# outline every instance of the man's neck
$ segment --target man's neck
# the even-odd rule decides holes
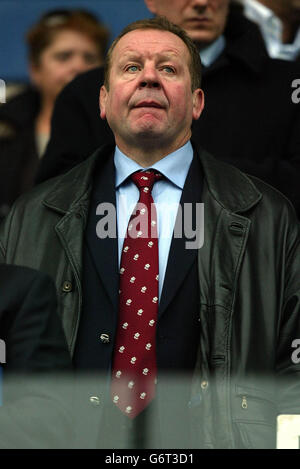
[[[157,145],[157,141],[144,141],[142,145],[136,146],[125,142],[121,140],[117,137],[115,137],[116,144],[121,151],[123,153],[141,166],[144,167],[150,167],[158,161],[162,159],[166,156],[172,153],[187,143],[191,136],[191,130],[188,134],[181,139],[177,139],[173,144],[163,145],[164,144]]]

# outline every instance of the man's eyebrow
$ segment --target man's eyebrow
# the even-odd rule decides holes
[[[170,58],[179,57],[180,53],[175,50],[165,50],[167,51],[163,51],[156,54],[159,58],[161,60],[169,60]],[[144,55],[134,49],[130,50],[126,50],[122,55],[122,59],[134,58],[138,59],[142,57]]]
[[[122,54],[121,59],[122,60],[134,59],[138,59],[142,56],[137,51],[133,50],[131,51],[127,51]]]
[[[158,54],[158,56],[161,61],[168,60],[176,58],[177,60],[179,57],[179,53],[177,53],[173,51],[166,51],[168,52],[163,52]]]

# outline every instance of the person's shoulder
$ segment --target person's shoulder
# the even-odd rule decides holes
[[[225,202],[224,206],[231,209],[245,212],[250,208],[258,208],[257,214],[263,211],[272,214],[273,219],[280,219],[283,213],[293,220],[297,223],[297,215],[294,207],[288,198],[278,190],[269,184],[258,178],[242,171],[235,166],[219,159],[202,149],[198,149],[198,153],[200,157],[208,185],[213,194],[218,194],[218,198],[221,202]]]
[[[110,156],[112,152],[112,145],[104,145],[99,148],[88,158],[75,166],[65,173],[58,175],[43,182],[37,185],[27,192],[21,195],[15,202],[9,214],[25,212],[33,214],[37,212],[44,202],[53,198],[61,200],[64,207],[74,202],[90,189],[94,169],[96,162]]]
[[[96,107],[98,110],[98,102],[99,92],[104,80],[104,71],[103,67],[99,67],[78,75],[69,83],[64,87],[57,97],[54,114],[57,113],[56,118],[58,118],[62,109],[68,108],[71,113],[70,119],[71,118],[73,110],[78,104],[87,110],[88,114],[93,114]],[[98,118],[97,121],[102,122]],[[75,118],[77,115],[75,112]]]
[[[269,57],[267,61],[266,62],[266,66],[268,66],[270,70],[274,73],[274,79],[278,78],[278,73],[286,78],[290,76],[291,77],[297,78],[299,77],[300,69],[300,62],[296,61],[291,61],[279,59],[271,58]]]
[[[276,188],[275,187],[256,176],[249,174],[243,172],[244,175],[253,182],[253,183],[261,193],[268,195],[278,202],[286,203],[286,201],[289,205],[290,203],[289,199]]]
[[[100,87],[103,83],[104,79],[104,67],[98,67],[85,72],[80,74],[75,77],[70,83],[66,85],[61,94],[81,92],[82,89],[86,89],[85,90],[97,87],[97,91],[99,92]]]
[[[6,103],[0,106],[0,137],[10,136],[9,128],[13,128],[17,129],[21,126],[24,126],[27,122],[31,122],[37,113],[39,108],[40,103],[40,99],[39,94],[35,88],[28,86],[25,90],[13,97]]]
[[[299,222],[295,208],[291,201],[281,192],[273,186],[257,177],[241,171],[234,167],[234,171],[236,175],[237,180],[240,179],[240,183],[239,187],[244,186],[243,197],[247,198],[250,186],[251,183],[260,196],[258,203],[253,206],[254,210],[251,209],[249,213],[250,219],[252,216],[266,227],[270,225],[277,228],[289,225],[299,229]]]

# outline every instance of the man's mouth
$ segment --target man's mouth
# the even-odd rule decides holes
[[[196,24],[202,24],[200,23],[204,24],[210,22],[210,19],[206,17],[193,17],[195,18],[190,18],[185,21]]]
[[[138,103],[133,107],[136,108],[152,108],[163,109],[163,107],[159,102],[153,101],[142,101]]]

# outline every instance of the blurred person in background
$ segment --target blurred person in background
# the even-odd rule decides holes
[[[0,375],[0,449],[17,448],[62,448],[68,445],[73,437],[73,428],[72,411],[69,405],[70,397],[65,400],[67,383],[71,383],[71,361],[58,310],[57,296],[53,280],[47,275],[34,269],[18,266],[0,264],[0,333],[1,345],[5,344],[5,358],[0,354],[0,363],[3,368],[3,381]],[[70,392],[68,387],[68,397]]]
[[[108,31],[97,19],[93,14],[83,10],[54,10],[44,15],[28,32],[26,38],[29,55],[29,70],[32,86],[0,108],[0,217],[5,216],[14,200],[23,192],[32,187],[38,164],[43,154],[50,136],[51,117],[56,97],[67,83],[74,79],[78,74],[89,70],[102,64],[108,40]]]
[[[193,122],[193,140],[218,158],[227,161],[245,172],[260,178],[277,188],[289,198],[300,214],[299,175],[300,171],[300,106],[292,102],[292,81],[299,76],[297,65],[293,62],[270,59],[257,25],[244,17],[241,5],[227,0],[145,0],[146,5],[154,15],[162,15],[185,30],[197,45],[203,65],[203,85],[207,105],[200,120]],[[39,169],[37,183],[66,171],[89,156],[98,147],[113,140],[113,136],[107,124],[100,119],[98,101],[100,86],[103,81],[103,66],[79,76],[69,84],[58,97],[53,114],[51,138]]]
[[[285,60],[296,60],[300,61],[300,0],[240,0],[244,7],[244,13],[247,18],[258,25],[264,38],[266,47],[270,57]]]

